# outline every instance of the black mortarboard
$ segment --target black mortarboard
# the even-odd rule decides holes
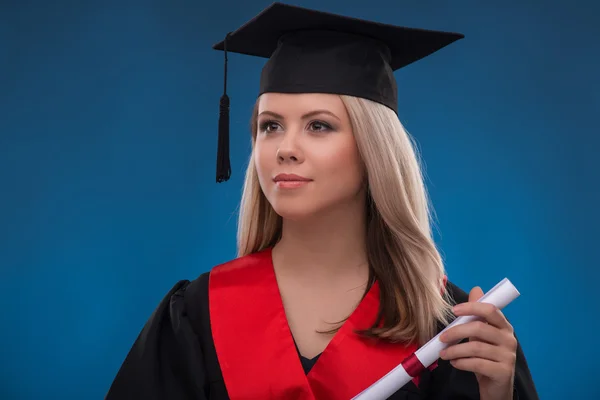
[[[229,99],[226,92],[227,66],[227,52],[269,58],[262,71],[259,95],[268,92],[291,93],[321,93],[344,94],[369,99],[385,105],[397,112],[397,89],[394,71],[427,56],[459,39],[464,38],[463,34],[418,29],[389,25],[278,3],[274,3],[251,20],[235,31],[227,34],[225,40],[212,47],[217,50],[225,50],[225,77],[224,92],[220,104],[219,132],[217,164],[217,182],[227,181],[230,175],[229,146]]]

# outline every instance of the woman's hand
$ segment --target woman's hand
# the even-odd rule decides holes
[[[439,339],[443,342],[456,342],[468,338],[468,342],[451,345],[440,353],[441,358],[449,361],[455,368],[475,373],[479,386],[480,400],[513,400],[513,388],[516,359],[517,343],[513,328],[499,309],[491,304],[476,302],[483,294],[481,288],[475,286],[469,294],[469,301],[455,306],[454,311],[457,316],[469,315],[478,316],[481,320],[458,325],[447,330]]]

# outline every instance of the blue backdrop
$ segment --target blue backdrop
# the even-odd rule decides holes
[[[249,151],[249,120],[263,60],[230,55],[229,93],[232,100],[232,180],[219,186],[214,182],[218,104],[222,90],[223,54],[210,48],[271,1],[231,1],[210,4],[189,0],[53,2],[0,1],[0,284],[2,304],[0,399],[102,399],[133,340],[160,299],[178,279],[192,278],[235,255],[236,208]],[[438,216],[436,237],[447,263],[450,279],[467,290],[477,284],[486,290],[507,275],[523,294],[506,310],[520,337],[542,399],[591,398],[600,393],[593,380],[599,350],[588,346],[597,324],[598,259],[596,255],[599,193],[598,120],[600,113],[598,2],[514,1],[495,2],[308,0],[292,3],[397,24],[463,32],[467,38],[398,73],[401,119],[418,141],[426,164],[427,182]]]

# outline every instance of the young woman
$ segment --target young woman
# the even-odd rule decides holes
[[[248,399],[349,400],[378,380],[459,315],[478,315],[482,320],[450,329],[442,339],[453,344],[441,354],[437,364],[415,376],[413,380],[395,393],[390,399],[435,399],[532,400],[538,398],[526,360],[512,327],[499,309],[475,301],[483,294],[477,287],[468,294],[447,280],[443,263],[431,235],[427,195],[413,143],[398,119],[396,89],[393,71],[459,39],[461,35],[393,27],[275,3],[215,48],[269,58],[261,78],[261,88],[252,118],[252,152],[246,176],[240,210],[238,242],[239,257],[216,267],[192,281],[181,281],[172,288],[150,318],[121,366],[106,399]]]

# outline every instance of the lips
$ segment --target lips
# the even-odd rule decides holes
[[[279,174],[272,180],[275,182],[308,182],[312,180],[295,174]]]
[[[295,190],[305,187],[313,180],[299,175],[293,174],[278,174],[273,180],[276,187],[280,190],[286,191]]]

